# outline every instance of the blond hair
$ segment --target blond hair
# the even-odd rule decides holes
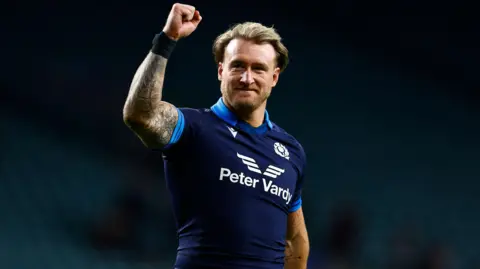
[[[214,59],[217,64],[223,62],[225,50],[230,41],[237,38],[255,42],[257,44],[263,44],[268,43],[272,45],[276,52],[276,61],[277,67],[279,67],[281,72],[285,70],[289,61],[288,50],[281,41],[281,37],[273,27],[267,27],[259,23],[253,22],[244,22],[233,26],[225,32],[218,36],[214,41],[213,48]]]

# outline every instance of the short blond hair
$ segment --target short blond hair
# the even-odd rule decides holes
[[[243,23],[235,24],[225,32],[218,36],[215,40],[213,46],[213,51],[215,63],[223,62],[226,48],[231,41],[237,38],[255,42],[257,44],[262,44],[267,43],[271,44],[276,52],[276,61],[277,67],[279,67],[281,73],[285,70],[289,62],[288,50],[281,41],[282,39],[275,29],[272,27],[267,27],[259,23],[253,22],[245,22]]]

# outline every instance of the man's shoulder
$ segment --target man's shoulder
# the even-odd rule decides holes
[[[304,160],[306,159],[306,155],[304,149],[302,145],[297,139],[294,135],[291,134],[274,122],[272,122],[272,130],[275,137],[275,138],[279,139],[286,144],[291,148],[295,150],[300,154],[302,159]]]
[[[277,136],[285,137],[284,138],[284,139],[289,141],[294,144],[303,149],[303,148],[301,144],[296,138],[295,136],[291,134],[274,122],[272,122],[272,129]]]
[[[209,108],[203,108],[185,107],[181,107],[181,106],[177,108],[183,113],[186,113],[194,115],[203,115],[208,113],[212,110]]]
[[[176,137],[164,148],[164,154],[168,150],[171,152],[170,148],[177,148],[176,152],[180,148],[184,148],[180,146],[172,146],[174,145],[187,143],[190,146],[195,137],[205,129],[205,126],[210,124],[205,124],[206,122],[210,123],[211,122],[208,118],[210,113],[210,109],[206,108],[195,108],[191,107],[175,106],[179,114],[177,123],[172,137]]]
[[[203,108],[185,107],[178,107],[178,110],[184,115],[187,120],[197,120],[201,118],[204,118],[210,115],[211,115],[211,109],[209,108]]]

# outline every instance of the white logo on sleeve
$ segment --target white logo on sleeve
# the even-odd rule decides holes
[[[247,186],[245,187],[257,188],[257,184],[261,186],[264,191],[273,195],[280,197],[286,201],[286,204],[289,204],[293,196],[288,188],[285,189],[275,184],[274,184],[272,180],[268,180],[263,177],[260,179],[250,177],[245,175],[243,172],[237,173],[232,172],[230,169],[221,167],[220,171],[220,175],[219,180],[222,181],[226,179],[232,183]],[[286,170],[273,165],[269,165],[263,173],[259,166],[253,158],[237,153],[237,157],[241,159],[243,164],[245,164],[248,170],[257,174],[269,177],[274,179],[282,175]]]
[[[277,154],[282,157],[286,158],[288,161],[290,157],[288,149],[282,144],[278,142],[277,141],[274,145],[274,149],[276,153]]]

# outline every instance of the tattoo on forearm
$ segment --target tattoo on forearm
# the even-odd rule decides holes
[[[162,101],[162,90],[164,81],[167,59],[150,52],[138,69],[133,79],[124,109],[124,114],[130,119],[128,125],[146,142],[150,144],[164,145],[168,143],[173,133],[177,121],[178,115],[175,107],[167,102]]]

